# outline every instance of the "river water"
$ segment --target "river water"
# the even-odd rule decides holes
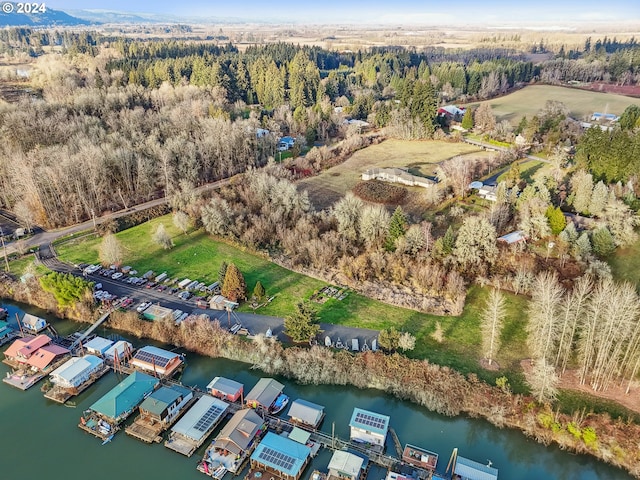
[[[103,446],[99,440],[81,431],[77,426],[81,412],[120,381],[116,374],[110,373],[73,400],[77,407],[67,407],[45,399],[38,385],[24,393],[3,383],[0,387],[0,479],[97,480],[132,479],[175,480],[206,479],[195,468],[208,443],[204,444],[190,459],[167,449],[161,444],[147,445],[119,432],[111,443]],[[326,417],[320,429],[330,433],[334,424],[337,437],[348,438],[348,425],[353,407],[359,407],[388,415],[402,443],[410,443],[439,453],[438,471],[444,472],[453,448],[457,446],[461,455],[485,464],[489,459],[499,471],[499,480],[584,479],[632,479],[623,471],[606,465],[587,456],[577,455],[535,443],[516,431],[499,429],[480,419],[450,418],[438,415],[410,403],[401,401],[376,390],[364,390],[341,386],[302,386],[282,378],[277,379],[286,385],[285,391],[292,399],[303,398],[325,406]],[[214,376],[225,376],[243,383],[247,393],[261,376],[261,372],[249,369],[246,364],[187,353],[187,367],[182,377],[182,383],[204,388]],[[25,311],[48,318],[61,334],[71,333],[81,326],[76,323],[55,319],[33,307],[4,303],[11,311],[10,317],[15,323],[15,313]],[[321,451],[301,478],[307,480],[314,468],[325,469],[331,456],[330,451]],[[374,468],[367,477],[371,480],[381,480],[386,472]],[[0,375],[4,376],[8,367],[0,363]],[[99,335],[111,334],[110,330],[100,329]],[[393,449],[393,442],[388,438],[387,449]],[[133,339],[134,346],[145,344]]]

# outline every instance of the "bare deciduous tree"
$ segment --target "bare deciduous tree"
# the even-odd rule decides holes
[[[505,298],[501,291],[494,288],[490,292],[481,315],[482,343],[483,354],[491,366],[496,353],[500,347],[500,340],[504,319],[506,315]]]
[[[173,220],[174,226],[184,233],[185,235],[188,229],[190,221],[189,217],[184,211],[178,211],[173,214]]]
[[[527,381],[531,389],[533,395],[539,403],[548,403],[554,400],[558,394],[557,385],[559,380],[553,365],[549,364],[542,358],[533,361],[532,369]]]
[[[123,258],[123,248],[120,242],[114,234],[110,233],[104,236],[99,248],[99,258],[104,265],[121,265]]]
[[[165,228],[164,224],[160,223],[155,231],[152,236],[153,241],[165,249],[169,249],[173,246],[173,242],[171,238]]]

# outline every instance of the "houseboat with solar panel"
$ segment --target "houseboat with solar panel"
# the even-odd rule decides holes
[[[172,428],[169,439],[163,444],[168,448],[181,454],[190,457],[205,441],[225,416],[229,406],[226,402],[208,395],[202,395],[196,402],[182,417]]]
[[[247,459],[251,454],[267,429],[267,425],[261,416],[251,409],[244,409],[236,412],[223,428],[204,454],[203,460],[198,465],[198,470],[210,476],[220,475],[223,470],[236,474],[242,470]]]
[[[311,448],[292,439],[276,434],[272,432],[268,432],[263,439],[257,446],[250,458],[250,470],[245,480],[264,480],[274,478],[285,480],[299,480],[304,470],[311,458]]]
[[[383,453],[389,427],[390,417],[358,408],[355,407],[349,424],[350,428],[350,440],[355,443],[365,446],[375,452]]]
[[[154,346],[146,346],[139,349],[133,356],[129,363],[130,366],[138,370],[151,374],[160,378],[165,378],[173,376],[183,367],[183,356],[177,353],[168,351]]]
[[[140,403],[155,390],[159,383],[157,378],[140,372],[135,371],[89,407],[83,414],[78,425],[81,429],[104,440],[116,433],[120,426],[133,412]]]
[[[127,434],[146,443],[160,443],[162,440],[161,433],[170,427],[173,423],[184,411],[190,404],[194,397],[192,390],[176,384],[169,385],[160,387],[145,398],[139,407],[139,415],[132,424],[128,426],[125,430]]]

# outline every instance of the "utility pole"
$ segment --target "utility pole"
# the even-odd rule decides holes
[[[0,228],[0,237],[2,244],[4,255],[6,271],[9,272],[9,266],[7,253],[7,249],[5,244],[3,231],[1,227]]]

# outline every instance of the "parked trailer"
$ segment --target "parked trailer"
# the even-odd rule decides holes
[[[180,288],[184,288],[192,282],[190,279],[186,278],[185,279],[179,282],[178,285]]]
[[[186,289],[190,291],[194,289],[198,284],[199,283],[196,279],[196,281],[193,281],[187,285]]]
[[[164,280],[168,277],[168,274],[165,272],[163,272],[155,278],[155,281],[158,283],[162,282]]]
[[[147,280],[153,276],[154,272],[151,270],[149,271],[147,271],[142,277],[142,278]]]

